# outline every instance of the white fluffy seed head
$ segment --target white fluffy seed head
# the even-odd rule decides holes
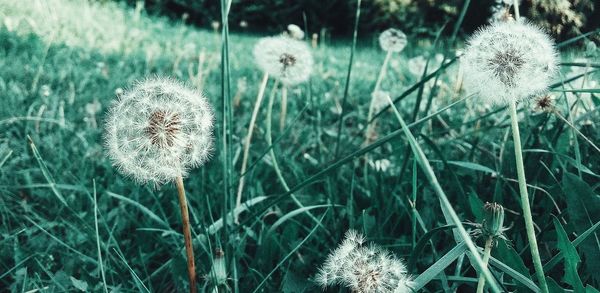
[[[411,278],[407,274],[406,268],[402,261],[397,258],[388,251],[375,245],[364,246],[364,237],[352,230],[346,233],[345,238],[341,245],[330,254],[316,276],[316,280],[321,286],[325,287],[333,285],[339,285],[349,287],[353,292],[376,293],[406,293],[411,292]]]
[[[313,62],[312,54],[308,46],[303,42],[287,36],[278,36],[274,37],[267,37],[260,39],[254,48],[254,57],[259,67],[268,74],[279,80],[286,85],[293,85],[301,83],[307,80],[312,72]]]
[[[213,112],[205,97],[198,91],[188,88],[176,81],[165,78],[150,78],[135,84],[132,88],[120,95],[111,107],[107,116],[105,134],[105,143],[108,154],[113,163],[122,173],[131,177],[141,183],[152,182],[156,184],[162,184],[174,180],[178,176],[185,176],[189,169],[201,165],[208,159],[212,146]]]
[[[390,28],[381,33],[379,37],[379,43],[381,47],[384,51],[398,52],[402,51],[405,47],[407,43],[407,38],[405,34],[401,30],[393,28]]]
[[[461,58],[464,72],[464,82],[467,90],[474,93],[478,93],[481,98],[492,104],[502,105],[543,94],[547,89],[557,70],[557,55],[553,42],[549,36],[534,25],[526,22],[508,21],[510,22],[497,22],[478,31],[469,41],[465,53]]]
[[[293,24],[289,24],[287,27],[287,32],[291,37],[295,39],[300,40],[304,39],[305,34],[303,30],[297,25]]]

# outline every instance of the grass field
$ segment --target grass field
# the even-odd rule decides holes
[[[279,129],[279,92],[272,79],[268,84],[265,99],[275,94],[272,157],[266,137],[266,107],[264,102],[255,130],[238,224],[231,220],[241,161],[242,146],[262,74],[254,63],[251,50],[260,36],[229,34],[229,52],[232,111],[230,165],[223,159],[221,31],[202,30],[177,22],[146,15],[142,8],[64,0],[0,1],[0,291],[19,292],[109,291],[114,292],[184,292],[187,287],[186,261],[175,184],[141,186],[115,171],[105,153],[102,140],[103,122],[109,104],[136,80],[153,75],[176,77],[203,91],[216,109],[215,152],[208,164],[191,172],[186,182],[199,284],[211,293],[215,287],[236,292],[320,292],[312,279],[329,252],[335,248],[349,228],[363,232],[369,241],[378,243],[403,258],[424,292],[475,292],[478,274],[460,237],[455,234],[425,173],[421,170],[393,112],[385,107],[376,118],[376,131],[372,146],[363,145],[371,93],[385,55],[376,44],[376,36],[361,36],[355,54],[346,99],[345,90],[352,40],[326,40],[313,49],[315,65],[310,82],[289,89],[286,128]],[[506,208],[506,239],[493,248],[490,269],[503,290],[526,292],[538,288],[522,216],[510,128],[511,120],[505,108],[485,104],[461,88],[462,72],[455,56],[465,46],[462,41],[409,38],[408,48],[393,57],[381,87],[389,92],[427,157],[445,193],[467,229],[481,222],[484,202],[499,202]],[[551,89],[556,101],[556,112],[537,111],[532,102],[518,104],[526,175],[541,256],[551,292],[600,288],[600,196],[600,155],[593,145],[600,145],[599,52],[579,50],[577,41],[559,44],[561,63],[560,74]],[[223,261],[226,267],[227,278],[209,272]],[[234,183],[229,193],[223,192],[228,179]],[[215,255],[218,249],[225,251],[224,260]],[[279,166],[284,181],[277,177],[275,166]],[[472,238],[482,248],[484,240]]]

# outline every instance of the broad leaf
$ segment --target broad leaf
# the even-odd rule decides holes
[[[562,180],[562,186],[567,202],[567,212],[573,226],[578,234],[582,234],[588,229],[600,220],[600,197],[594,193],[591,187],[577,176],[566,171]],[[595,232],[579,246],[585,259],[584,264],[588,272],[600,272],[600,237],[600,233]],[[596,282],[600,282],[600,274],[590,274]]]
[[[584,290],[583,285],[577,271],[577,266],[581,260],[578,254],[576,248],[572,244],[569,239],[564,229],[557,218],[553,217],[553,221],[557,235],[557,241],[558,249],[563,253],[565,262],[565,266],[564,271],[565,271],[564,278],[565,282],[570,285],[574,288],[576,292],[581,292]]]

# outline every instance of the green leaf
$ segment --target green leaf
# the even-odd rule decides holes
[[[531,277],[529,270],[525,265],[524,261],[523,261],[518,253],[510,246],[504,241],[499,241],[498,245],[494,250],[494,254],[506,264],[523,275],[527,277]]]
[[[600,228],[600,221],[599,221],[576,238],[575,240],[571,242],[573,246],[577,247],[584,241],[592,234],[594,233],[596,229]],[[544,265],[544,271],[548,271],[550,270],[564,258],[563,252],[559,252],[550,260]]]
[[[84,292],[87,292],[88,286],[87,282],[79,280],[71,276],[70,279],[72,283],[73,286],[77,289]]]
[[[504,263],[493,257],[490,257],[489,264],[504,272],[520,283],[528,287],[532,291],[537,293],[541,292],[538,286],[532,281],[530,277],[527,277],[515,270],[510,267]]]
[[[483,218],[483,210],[484,202],[474,193],[470,193],[468,197],[468,199],[471,210],[477,221],[477,222],[481,222]]]
[[[594,193],[591,187],[577,176],[566,171],[562,180],[562,186],[567,202],[567,213],[575,230],[578,234],[582,234],[597,222],[600,221],[600,197]],[[600,256],[600,236],[598,232],[594,232],[590,237],[581,243],[580,248],[585,259],[584,264],[588,272],[600,272]],[[596,282],[600,282],[600,274],[590,274]]]
[[[600,293],[600,291],[590,285],[587,285],[586,288],[586,293]]]
[[[562,293],[566,292],[566,290],[558,285],[558,284],[555,280],[550,277],[548,277],[546,278],[548,287],[550,293]]]
[[[449,164],[455,165],[463,168],[470,169],[475,171],[479,171],[488,173],[492,174],[496,174],[497,172],[490,168],[476,163],[461,161],[448,161]]]
[[[569,239],[564,229],[557,218],[553,216],[553,221],[557,234],[558,247],[560,251],[564,254],[565,264],[565,274],[564,276],[565,282],[572,286],[576,292],[582,292],[584,289],[583,285],[577,271],[577,266],[581,260],[578,254],[576,248],[572,244]]]

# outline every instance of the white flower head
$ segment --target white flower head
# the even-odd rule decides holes
[[[508,21],[510,22],[497,22],[478,31],[470,40],[461,61],[463,65],[465,86],[470,92],[479,93],[480,97],[489,102],[501,105],[540,95],[545,92],[557,70],[557,56],[552,39],[535,25],[525,22]]]
[[[311,73],[313,65],[313,59],[312,54],[309,48],[304,42],[285,36],[277,36],[275,37],[267,37],[260,39],[254,48],[254,55],[256,62],[262,70],[276,78],[286,85],[293,85],[301,83],[307,80]]]
[[[376,293],[406,293],[411,292],[410,286],[412,285],[410,276],[408,276],[406,268],[402,261],[397,258],[388,251],[375,245],[364,246],[364,237],[354,231],[351,230],[346,233],[345,239],[340,246],[329,255],[316,277],[316,281],[324,287],[332,285],[341,285],[350,288],[353,292]]]
[[[293,24],[289,24],[287,27],[287,32],[291,37],[295,39],[300,40],[304,39],[305,34],[303,30],[297,25]]]
[[[156,184],[162,184],[173,180],[180,176],[185,176],[189,169],[201,165],[208,159],[212,146],[213,112],[205,97],[198,91],[188,88],[176,81],[165,78],[150,78],[138,83],[118,97],[109,110],[105,132],[105,143],[108,154],[115,166],[124,174],[130,176],[140,183],[152,182]]]
[[[379,37],[379,43],[381,47],[384,51],[398,52],[402,51],[405,47],[407,43],[407,38],[405,34],[401,30],[393,28],[390,28],[381,33]]]

